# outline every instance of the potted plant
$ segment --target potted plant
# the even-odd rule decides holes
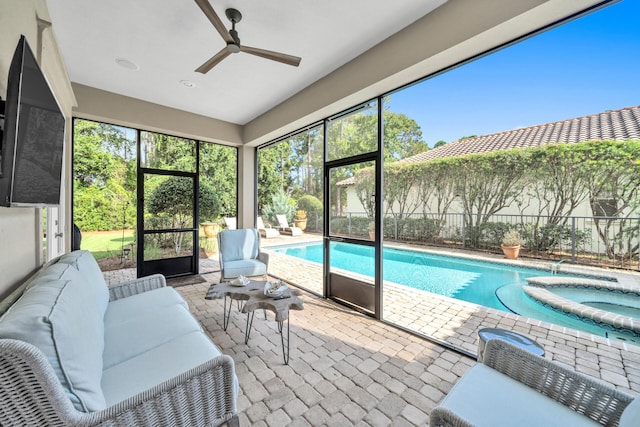
[[[220,230],[220,225],[218,222],[214,221],[206,221],[200,224],[202,226],[204,234],[205,234],[206,238],[211,239],[216,237]]]
[[[375,240],[375,221],[374,223],[373,221],[368,224],[368,231],[370,240]]]
[[[306,229],[307,221],[307,212],[304,210],[298,210],[295,212],[294,219],[294,225],[304,231]]]
[[[518,231],[514,229],[510,229],[503,237],[501,247],[507,259],[517,259],[518,257],[522,242],[522,239]]]

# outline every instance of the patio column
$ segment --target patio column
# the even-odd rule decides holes
[[[255,152],[255,147],[243,146],[238,147],[238,228],[247,228],[254,227],[255,213]]]

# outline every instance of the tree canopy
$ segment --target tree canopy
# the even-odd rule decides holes
[[[322,125],[289,137],[290,138],[258,151],[258,213],[270,204],[277,192],[281,189],[295,200],[309,194],[319,200],[323,198],[324,133]],[[373,103],[344,116],[328,121],[328,160],[344,158],[377,150],[378,134],[378,120],[377,109]],[[384,142],[385,162],[390,163],[430,149],[422,137],[422,131],[416,122],[404,114],[390,111],[384,109]],[[332,181],[338,182],[356,174],[365,164],[336,169]],[[340,201],[336,200],[339,192],[331,192],[331,203],[334,207],[346,204],[346,194],[342,193]]]
[[[74,123],[74,162],[73,166],[74,190],[74,221],[82,231],[108,230],[134,227],[136,211],[136,153],[135,141],[128,138],[124,128],[85,120],[76,119]]]
[[[74,123],[74,162],[73,166],[74,190],[74,222],[83,230],[111,230],[125,228],[135,228],[137,200],[137,150],[134,130],[102,123],[78,119]],[[195,172],[200,169],[200,216],[202,220],[214,220],[222,215],[232,216],[236,215],[237,185],[237,150],[234,148],[150,132],[139,132],[141,139],[141,167],[173,171]],[[164,181],[159,175],[145,175],[145,200],[150,200],[154,192]],[[200,164],[195,164],[199,148]],[[176,209],[181,202],[175,201]]]

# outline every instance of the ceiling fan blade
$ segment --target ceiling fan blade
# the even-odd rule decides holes
[[[226,43],[233,43],[234,41],[223,23],[218,16],[209,2],[209,0],[195,0],[195,1],[222,37]]]
[[[228,56],[230,55],[229,50],[225,47],[216,54],[211,58],[194,71],[204,74],[211,70],[212,68]]]
[[[272,51],[257,48],[246,46],[240,46],[240,51],[268,59],[284,63],[288,65],[294,66],[298,67],[302,58],[294,56]]]

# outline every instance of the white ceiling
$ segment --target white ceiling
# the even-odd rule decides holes
[[[228,0],[210,1],[213,7],[225,25],[231,26],[225,15],[225,9],[232,7],[240,10],[244,19],[235,27],[243,44],[303,57],[298,68],[243,53],[230,55],[205,75],[193,71],[226,45],[194,0],[47,0],[55,34],[72,82],[243,125],[430,12],[447,0],[403,0],[399,2],[384,0],[252,0],[236,1]],[[124,68],[116,63],[116,58],[124,58],[140,66],[136,71]],[[186,80],[196,85],[190,88],[180,82]]]

